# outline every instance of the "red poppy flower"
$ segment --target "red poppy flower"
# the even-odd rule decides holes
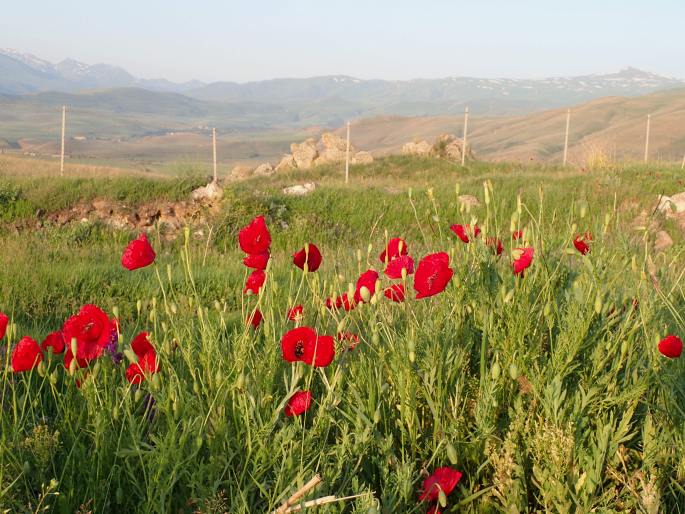
[[[523,238],[523,231],[521,230],[516,231],[512,232],[512,240],[514,240],[515,241]]]
[[[72,339],[76,339],[77,347],[77,358],[88,361],[99,357],[107,345],[117,338],[117,327],[115,319],[110,320],[106,313],[95,305],[89,304],[82,307],[78,314],[67,319],[62,328],[65,343],[70,347]]]
[[[314,272],[318,270],[322,261],[322,256],[317,246],[309,242],[308,246],[301,249],[293,254],[293,262],[298,268],[303,269],[305,264],[308,264],[308,272]]]
[[[486,245],[492,248],[493,253],[494,253],[499,256],[503,253],[503,245],[500,239],[499,239],[495,237],[488,237],[486,240]]]
[[[474,225],[473,230],[468,224],[464,225],[459,224],[455,224],[449,227],[458,237],[461,240],[465,243],[470,243],[470,237],[471,233],[474,238],[478,237],[481,231],[477,225]]]
[[[583,255],[586,255],[590,251],[590,247],[588,243],[592,241],[592,233],[587,232],[583,235],[577,235],[573,242],[574,247]]]
[[[5,337],[6,331],[9,321],[9,317],[5,314],[1,312],[0,313],[0,340],[1,340]]]
[[[384,272],[387,277],[391,279],[398,279],[402,278],[402,270],[405,269],[408,276],[414,273],[414,259],[410,256],[407,255],[396,258],[388,263]]]
[[[339,342],[347,342],[348,345],[346,350],[350,351],[354,350],[359,343],[360,339],[358,335],[350,332],[346,332],[342,333],[338,333],[337,338]]]
[[[343,293],[342,295],[338,296],[334,299],[329,297],[326,301],[326,307],[329,309],[337,309],[344,308],[344,310],[348,312],[355,309],[356,303],[354,300],[350,301],[347,293]]]
[[[281,339],[281,346],[283,359],[289,362],[301,361],[315,367],[324,367],[328,365],[332,362],[335,353],[333,337],[329,336],[317,336],[316,332],[311,327],[299,327],[286,332]]]
[[[243,263],[246,267],[251,268],[258,270],[265,270],[270,257],[269,251],[266,251],[258,254],[252,254],[248,255],[243,259]]]
[[[265,222],[264,216],[261,215],[254,218],[247,226],[240,230],[239,235],[239,244],[242,250],[248,254],[259,254],[263,253],[269,249],[271,242],[271,237]]]
[[[61,331],[57,331],[51,333],[47,335],[43,342],[41,343],[41,347],[43,351],[47,351],[48,348],[52,348],[53,354],[60,354],[64,353],[65,349],[65,343],[63,334]]]
[[[658,344],[658,349],[661,354],[669,358],[677,358],[681,355],[683,347],[683,342],[678,336],[670,335],[662,339]]]
[[[435,506],[431,506],[426,512],[426,514],[441,514],[441,512],[436,504]]]
[[[382,263],[390,262],[399,257],[408,254],[408,248],[406,243],[403,239],[399,238],[391,238],[388,242],[386,247],[380,255],[379,258]]]
[[[441,467],[434,470],[432,474],[423,481],[422,486],[422,491],[420,497],[420,501],[429,501],[433,502],[437,501],[441,490],[447,496],[452,492],[462,477],[462,473],[450,467]]]
[[[378,279],[378,274],[374,269],[370,269],[365,272],[361,274],[357,281],[356,286],[354,297],[354,301],[357,303],[363,303],[364,300],[361,295],[361,288],[366,287],[369,291],[371,298],[375,293],[375,285]]]
[[[302,305],[298,305],[288,309],[287,314],[287,319],[291,321],[299,321],[303,319],[303,307]]]
[[[394,302],[403,302],[405,299],[405,289],[403,284],[394,284],[384,289],[384,296],[390,300]]]
[[[42,351],[37,342],[29,337],[23,337],[17,344],[14,349],[11,356],[11,365],[14,373],[18,373],[32,370],[42,361],[43,357]]]
[[[251,292],[253,294],[258,294],[264,283],[266,279],[266,273],[262,270],[254,270],[248,277],[244,288],[243,293]]]
[[[130,242],[123,252],[121,259],[121,263],[123,267],[129,270],[133,270],[145,267],[151,264],[155,261],[156,255],[152,247],[149,242],[145,233],[142,233],[139,238]]]
[[[285,415],[289,417],[302,415],[302,414],[310,409],[312,402],[312,395],[310,391],[299,391],[289,398],[284,410]]]
[[[453,271],[449,266],[449,257],[447,253],[443,252],[428,255],[420,261],[414,278],[414,288],[417,292],[416,298],[419,299],[429,297],[442,292],[446,287],[453,275]]]
[[[259,309],[255,309],[255,311],[249,314],[247,319],[247,323],[251,325],[255,329],[257,329],[262,322],[263,320],[263,316],[260,310]]]
[[[142,332],[134,338],[131,344],[131,348],[138,358],[138,362],[130,364],[126,371],[126,377],[129,383],[137,385],[141,383],[145,380],[146,374],[152,374],[158,372],[159,369],[156,356],[156,352],[149,340],[147,332]]]
[[[512,264],[514,275],[522,275],[525,269],[526,269],[532,264],[534,253],[534,249],[530,247],[525,248],[517,248],[512,251],[512,255],[514,259]]]
[[[67,370],[69,369],[71,364],[74,359],[70,348],[67,345],[67,349],[65,354],[64,365]],[[85,368],[88,366],[88,362],[86,359],[78,358],[76,361],[76,368]]]

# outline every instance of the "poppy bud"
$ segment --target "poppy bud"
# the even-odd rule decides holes
[[[193,385],[193,390],[196,395],[199,395],[200,393],[200,387],[198,382],[194,382]]]
[[[517,365],[514,363],[512,363],[509,368],[509,374],[512,380],[517,380],[519,376],[519,371]]]
[[[448,459],[449,459],[451,464],[456,465],[458,459],[457,452],[454,446],[450,443],[448,443],[446,448]]]
[[[551,302],[547,302],[543,310],[543,314],[545,317],[549,317],[551,313],[551,310],[552,306]]]
[[[57,384],[58,376],[58,371],[56,368],[50,376],[50,382],[53,386]]]
[[[123,488],[120,486],[116,488],[115,499],[117,504],[122,504],[124,501],[124,493]]]
[[[458,196],[460,193],[460,183],[457,182],[455,185],[455,194]]]
[[[42,361],[38,364],[37,369],[38,375],[41,377],[45,377],[47,369],[46,368],[45,362],[41,360]]]
[[[354,297],[355,289],[355,285],[351,283],[348,283],[347,292],[348,297],[350,300]]]
[[[514,233],[515,231],[516,233],[517,225],[517,220],[512,216],[511,220],[510,221],[510,232]]]
[[[581,206],[580,211],[580,217],[581,219],[585,217],[587,213],[587,206],[584,202]]]
[[[438,502],[441,507],[445,508],[447,504],[447,497],[445,493],[441,488],[438,495]]]
[[[378,345],[380,342],[380,337],[378,333],[379,332],[373,332],[372,337],[372,342],[374,345]]]
[[[513,298],[515,292],[514,288],[507,293],[507,294],[504,299],[504,303],[507,304],[511,302]]]
[[[203,444],[203,440],[201,436],[198,436],[196,439],[196,445],[199,450],[201,448]]]
[[[522,203],[520,194],[518,195],[517,196],[517,209],[516,209],[519,216],[521,215],[522,211]]]
[[[594,307],[595,312],[596,314],[600,314],[602,310],[602,298],[600,294],[598,294],[595,300]]]
[[[412,189],[411,186],[408,190],[408,196],[410,200],[412,197]]]
[[[573,223],[571,227],[571,230],[574,234],[577,230],[577,224],[575,223]]]
[[[495,362],[492,367],[491,370],[491,375],[493,380],[497,381],[501,373],[501,368],[498,362]]]
[[[415,362],[415,353],[414,351],[410,351],[408,355],[410,363],[414,364]]]
[[[375,295],[370,299],[369,303],[372,305],[376,305],[378,302],[379,295]]]
[[[101,369],[101,364],[99,360],[98,360],[92,369],[92,376],[94,380],[98,375]]]
[[[628,346],[628,341],[626,340],[624,340],[621,345],[621,355],[625,355],[626,352],[627,354]]]
[[[138,359],[138,358],[132,350],[128,348],[124,349],[124,354],[130,363],[133,364],[137,363]]]
[[[165,321],[162,321],[161,325],[162,331],[166,333],[168,328],[168,327]]]
[[[139,315],[142,309],[142,302],[139,298],[136,303],[136,307],[138,315]]]
[[[117,419],[118,421],[119,413],[119,409],[117,405],[115,405],[112,410],[112,419],[116,421]]]
[[[217,300],[215,300],[214,303],[214,307],[217,312],[220,312],[221,310],[221,305],[219,301]]]
[[[159,390],[161,383],[161,379],[159,373],[154,373],[151,380],[152,389],[155,390]]]
[[[178,311],[178,308],[175,302],[172,302],[170,306],[170,307],[172,314],[176,315]]]
[[[70,342],[70,347],[72,355],[73,356],[77,356],[77,348],[78,350],[77,339],[74,337],[73,336]]]
[[[114,306],[112,309],[112,311],[114,318],[118,318],[119,316],[119,310],[117,306]]]
[[[337,333],[339,334],[344,332],[345,326],[346,324],[344,319],[341,319],[338,324],[337,327]]]
[[[490,194],[487,183],[486,181],[483,182],[484,192],[484,200],[486,205],[489,205],[490,203]]]
[[[143,393],[142,389],[136,389],[135,393],[134,394],[134,400],[137,404],[138,403],[141,401]]]

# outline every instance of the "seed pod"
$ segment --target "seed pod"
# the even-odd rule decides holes
[[[449,460],[452,465],[456,465],[458,460],[458,457],[456,449],[451,443],[448,443],[446,449],[447,455]]]

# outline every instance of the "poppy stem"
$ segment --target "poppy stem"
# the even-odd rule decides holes
[[[487,336],[488,320],[488,316],[487,311],[483,313],[483,326],[481,342],[480,357],[480,378],[481,386],[485,385],[486,367],[486,361],[488,350],[488,340]]]

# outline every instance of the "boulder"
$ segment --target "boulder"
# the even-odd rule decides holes
[[[296,196],[302,196],[310,193],[315,190],[316,186],[314,182],[307,182],[309,183],[300,184],[287,187],[283,189],[283,193],[287,195]]]
[[[292,154],[285,154],[275,168],[275,172],[287,171],[296,168],[296,163],[294,158]]]
[[[455,161],[461,161],[463,148],[463,140],[451,134],[441,134],[436,140],[432,148],[432,153],[437,157]],[[473,155],[470,149],[467,146],[466,155],[467,159],[472,159]]]
[[[192,191],[191,196],[192,201],[209,201],[218,200],[223,197],[223,189],[219,186],[217,182],[213,181],[206,185],[207,186],[202,186]]]
[[[310,138],[299,144],[295,143],[291,144],[291,153],[298,169],[311,169],[315,160],[318,156],[318,151],[316,147],[316,143],[314,139]]]
[[[479,201],[475,196],[471,195],[462,195],[458,196],[458,202],[461,204],[465,205],[467,207],[476,207],[480,206],[480,202]]]
[[[268,176],[272,175],[276,172],[275,171],[273,167],[270,163],[267,162],[260,165],[254,170],[253,175],[256,176]]]
[[[664,214],[685,212],[685,192],[681,193],[678,193],[672,196],[661,196],[659,201],[658,210]]]
[[[352,164],[368,164],[373,163],[374,159],[370,153],[366,151],[358,151],[354,156],[352,160]]]
[[[330,132],[324,132],[321,137],[318,145],[320,148],[318,157],[316,160],[315,165],[338,162],[342,162],[346,160],[347,152],[347,144],[346,140]],[[353,156],[356,152],[355,148],[350,144],[350,156]]]
[[[236,165],[232,170],[230,175],[231,179],[235,180],[239,180],[246,179],[252,176],[253,169],[251,167],[243,165]]]
[[[414,140],[416,141],[406,143],[402,146],[401,153],[403,155],[408,155],[425,156],[430,154],[432,147],[427,141],[423,140]]]

